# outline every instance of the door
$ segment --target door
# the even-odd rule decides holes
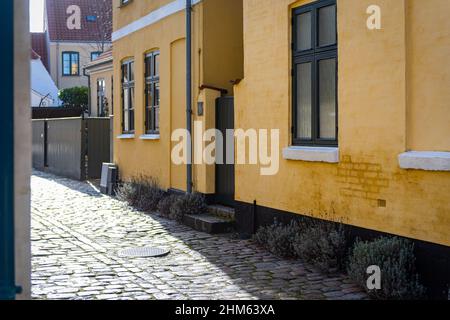
[[[227,134],[226,133],[227,129],[231,129],[234,130],[234,101],[233,97],[221,97],[216,100],[216,127],[222,134],[224,138],[224,149],[223,154],[224,164],[216,164],[216,203],[229,206],[234,206],[235,194],[235,168],[234,164],[227,164],[226,161],[228,153],[232,150],[234,155],[234,139],[230,139],[233,141],[226,141]]]

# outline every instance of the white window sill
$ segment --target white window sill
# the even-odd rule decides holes
[[[399,155],[399,162],[400,168],[405,169],[411,169],[431,171],[450,171],[450,152],[439,152],[417,151],[409,151],[411,152],[406,152]]]
[[[133,134],[124,134],[120,135],[116,138],[121,139],[134,139],[135,137],[135,135]]]
[[[160,135],[158,134],[145,134],[147,135],[142,135],[140,136],[140,140],[160,140]]]
[[[314,162],[337,163],[339,162],[339,148],[329,147],[309,147],[291,146],[283,149],[283,158],[287,160],[301,161]]]

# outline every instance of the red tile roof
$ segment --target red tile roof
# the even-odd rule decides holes
[[[112,0],[46,0],[47,23],[50,41],[99,42],[110,42],[112,30]],[[70,16],[67,12],[67,8],[73,5],[79,6],[81,13],[81,29],[70,30],[67,26],[67,20]],[[92,17],[96,16],[96,21],[88,21],[88,17]]]
[[[49,67],[48,50],[47,44],[46,35],[45,33],[31,33],[31,39],[32,49],[36,54],[40,56],[42,62],[48,71],[50,71]]]

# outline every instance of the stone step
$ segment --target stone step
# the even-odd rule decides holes
[[[235,219],[235,212],[234,208],[228,207],[221,205],[212,205],[208,206],[208,213],[211,215],[219,217],[228,220],[234,221]]]
[[[184,215],[183,219],[183,223],[188,226],[198,231],[205,232],[211,234],[215,234],[228,233],[233,231],[234,227],[234,221],[209,214],[202,214],[198,215]]]

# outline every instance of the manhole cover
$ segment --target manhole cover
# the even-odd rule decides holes
[[[167,255],[171,252],[170,251],[158,248],[144,247],[141,247],[137,248],[131,248],[123,250],[118,252],[118,255],[122,257],[139,257],[143,258],[154,257],[162,257]]]

